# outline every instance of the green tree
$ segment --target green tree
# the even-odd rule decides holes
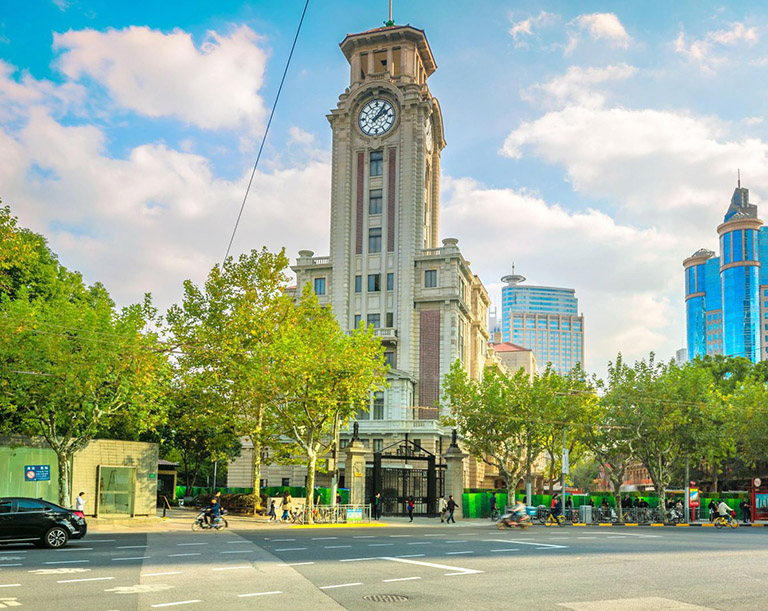
[[[373,329],[358,329],[347,335],[339,326],[330,308],[321,306],[310,286],[306,285],[300,301],[280,328],[273,352],[273,374],[278,381],[280,396],[275,405],[280,429],[291,441],[297,452],[305,456],[307,469],[307,520],[312,523],[313,491],[318,461],[333,448],[335,427],[345,425],[358,411],[367,409],[372,392],[384,388],[386,372],[381,342],[373,335]]]
[[[147,328],[154,314],[149,301],[117,312],[103,287],[96,285],[68,298],[30,301],[22,294],[20,299],[4,302],[0,311],[0,371],[3,399],[18,412],[14,432],[42,436],[57,455],[59,471],[59,503],[69,505],[71,501],[71,480],[70,467],[73,456],[117,417],[130,418],[141,431],[162,423],[164,390],[169,368],[167,359],[156,338]]]
[[[238,259],[229,257],[222,266],[214,265],[202,289],[185,281],[183,302],[170,308],[166,317],[170,337],[181,352],[177,360],[179,375],[183,377],[195,374],[197,389],[208,387],[207,396],[218,398],[218,405],[210,407],[214,411],[231,415],[235,432],[253,443],[253,491],[258,501],[262,457],[269,446],[276,445],[278,434],[274,429],[273,406],[279,392],[272,353],[277,332],[289,315],[292,307],[290,297],[286,295],[288,259],[283,252],[272,253],[265,249],[240,255]]]
[[[523,476],[530,472],[530,468],[543,449],[543,439],[542,428],[532,400],[532,385],[529,375],[522,369],[510,377],[494,369],[486,369],[481,380],[471,379],[458,361],[453,364],[449,373],[445,378],[443,403],[451,415],[443,419],[447,425],[455,427],[460,435],[467,450],[478,459],[497,469],[507,486],[508,499],[514,500],[516,486]]]

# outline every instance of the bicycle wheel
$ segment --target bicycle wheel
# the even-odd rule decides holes
[[[739,524],[737,520],[733,519],[730,523],[730,527],[734,529],[738,528]]]
[[[724,520],[718,517],[719,518],[715,518],[714,523],[715,528],[722,529],[724,525]]]
[[[500,512],[498,509],[494,509],[491,513],[491,520],[495,522],[499,521],[500,516]]]
[[[565,520],[563,516],[562,515],[558,515],[555,519],[559,527],[564,527],[565,524]]]

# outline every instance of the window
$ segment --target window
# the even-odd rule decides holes
[[[355,293],[361,293],[362,291],[362,276],[360,275],[356,275],[355,278]]]
[[[377,253],[381,252],[381,244],[382,230],[380,226],[375,228],[370,228],[369,232],[368,253]]]
[[[354,327],[355,329],[359,328],[361,320],[361,316],[360,314],[356,314],[354,317]]]
[[[382,189],[374,189],[369,191],[369,214],[374,215],[378,215],[382,213]]]
[[[381,275],[379,274],[368,274],[368,292],[379,292],[381,289],[380,285],[380,281]]]
[[[386,327],[388,328],[392,328],[394,327],[393,314],[392,312],[388,312],[387,314],[386,312]]]
[[[0,514],[11,513],[11,505],[12,505],[11,501],[3,501],[1,502],[0,503]]]
[[[320,278],[314,278],[314,291],[316,295],[326,295],[326,277]]]
[[[383,151],[374,151],[370,153],[370,176],[382,176],[383,172]]]
[[[368,314],[367,317],[367,324],[369,325],[373,325],[374,328],[379,328],[380,326],[380,316],[379,312],[374,314]]]
[[[391,368],[395,368],[396,366],[396,353],[394,352],[385,352],[384,354],[384,358],[385,364],[386,364]]]
[[[349,440],[345,439],[340,439],[340,449],[344,449],[348,447],[349,443]]]
[[[373,451],[376,452],[381,452],[383,448],[383,439],[374,439],[373,442]]]
[[[372,404],[372,411],[374,420],[384,420],[384,395],[383,391],[378,391],[374,392]]]
[[[424,284],[425,288],[432,288],[437,287],[437,270],[425,270],[425,277]]]
[[[291,486],[290,485],[290,478],[282,478],[282,482],[281,485],[285,487]]]
[[[41,512],[48,508],[40,503],[35,501],[27,500],[17,500],[17,512]]]
[[[387,273],[387,291],[392,291],[394,288],[394,273]]]

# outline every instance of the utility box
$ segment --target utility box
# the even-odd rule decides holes
[[[592,523],[592,506],[588,505],[581,505],[579,508],[579,521],[582,523]]]

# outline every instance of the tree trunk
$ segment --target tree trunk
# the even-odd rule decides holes
[[[58,503],[63,507],[69,508],[72,506],[71,501],[72,497],[71,488],[71,463],[72,453],[68,451],[54,448],[58,461],[59,478],[58,483]]]
[[[261,454],[262,448],[261,443],[256,435],[252,435],[251,440],[253,445],[252,462],[252,485],[254,497],[254,515],[261,506],[260,497],[260,482],[261,460]]]
[[[317,456],[314,451],[307,452],[308,463],[308,467],[306,489],[306,500],[305,517],[306,523],[310,524],[314,523],[313,517],[314,499],[314,487]]]

